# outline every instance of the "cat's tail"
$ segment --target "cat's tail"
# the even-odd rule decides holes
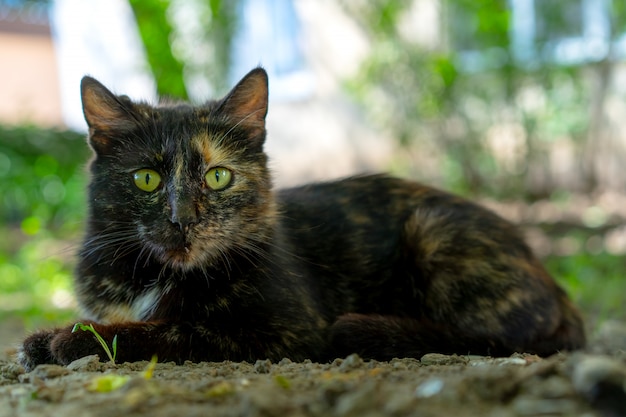
[[[496,335],[492,336],[479,335],[469,329],[465,331],[456,327],[434,322],[424,319],[405,318],[392,316],[361,314],[350,313],[340,316],[330,329],[330,340],[332,353],[336,357],[344,357],[354,352],[365,359],[388,360],[395,358],[413,357],[418,359],[428,353],[495,356],[508,356],[516,352],[537,354],[541,356],[548,356],[562,350],[571,350],[582,348],[585,342],[584,333],[576,330],[581,323],[569,323],[567,316],[552,336],[541,340],[530,341],[522,346],[512,345]]]

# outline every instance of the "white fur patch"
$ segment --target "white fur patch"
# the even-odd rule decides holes
[[[159,288],[154,288],[140,296],[135,299],[132,304],[131,309],[132,314],[134,320],[141,321],[149,319],[154,312],[160,301],[162,297],[164,292]]]

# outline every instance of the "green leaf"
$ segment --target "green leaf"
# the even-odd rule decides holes
[[[92,324],[87,325],[80,323],[75,323],[72,329],[72,334],[78,330],[91,332],[102,347],[107,355],[111,363],[115,364],[116,355],[117,351],[117,335],[115,335],[113,339],[112,344],[113,353],[111,353],[111,350],[106,342],[102,337],[95,329]]]

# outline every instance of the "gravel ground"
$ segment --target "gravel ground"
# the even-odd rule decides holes
[[[507,358],[429,354],[419,359],[395,359],[389,362],[365,361],[355,355],[326,364],[307,362],[295,363],[285,359],[278,363],[258,360],[255,364],[227,362],[176,365],[169,363],[152,365],[147,362],[120,364],[100,363],[97,357],[86,357],[65,367],[50,365],[39,366],[28,374],[12,360],[11,351],[0,362],[0,416],[175,416],[482,416],[626,416],[626,324],[608,321],[596,332],[587,351],[556,355],[543,359],[533,355],[517,354]]]

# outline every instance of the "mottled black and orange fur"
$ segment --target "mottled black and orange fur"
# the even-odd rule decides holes
[[[177,103],[152,106],[114,95],[96,81],[86,77],[82,83],[83,108],[90,129],[89,141],[95,155],[92,161],[87,230],[76,273],[75,290],[84,316],[109,343],[117,334],[119,362],[150,359],[155,353],[160,361],[279,360],[283,357],[324,361],[355,352],[367,358],[419,357],[428,352],[505,355],[518,351],[546,355],[583,346],[585,339],[580,314],[526,245],[518,229],[490,211],[461,198],[417,183],[380,175],[358,177],[273,192],[264,149],[268,78],[262,69],[254,69],[224,99],[199,106]],[[26,339],[20,352],[20,360],[28,370],[41,363],[66,364],[87,354],[105,354],[90,332],[72,332],[69,327],[37,332]],[[161,188],[147,194],[132,183],[133,171],[150,167],[162,176]],[[206,171],[219,165],[233,171],[232,183],[223,190],[213,191],[203,181]]]

